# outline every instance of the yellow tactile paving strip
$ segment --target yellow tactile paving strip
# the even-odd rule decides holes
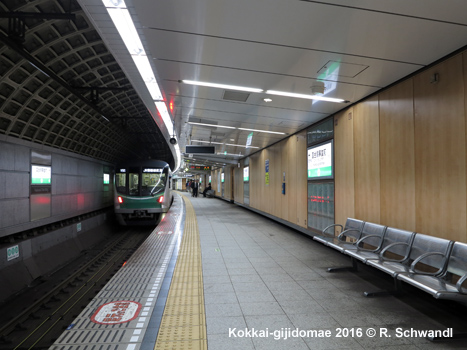
[[[207,346],[206,326],[203,285],[201,254],[201,250],[197,220],[192,204],[187,198],[183,196],[186,207],[186,214],[184,231],[176,264],[155,346],[157,350],[163,349],[206,350]]]

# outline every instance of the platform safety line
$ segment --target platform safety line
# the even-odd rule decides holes
[[[189,199],[182,195],[185,202],[186,214],[184,231],[166,303],[154,350],[164,349],[207,350],[206,322],[201,257],[201,249],[198,225],[194,209]]]

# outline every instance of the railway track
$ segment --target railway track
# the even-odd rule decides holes
[[[42,296],[38,298],[5,324],[0,327],[0,350],[36,350],[48,349],[63,331],[121,267],[123,263],[127,260],[152,231],[148,229],[143,232],[139,229],[127,231],[116,236],[113,241],[107,244],[100,253],[68,276]]]

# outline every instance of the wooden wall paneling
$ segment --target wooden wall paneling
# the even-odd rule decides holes
[[[260,209],[261,191],[260,187],[262,183],[263,179],[263,171],[261,165],[261,152],[259,152],[250,157],[250,207],[257,209]]]
[[[244,163],[242,160],[240,163],[240,168],[237,167],[235,170],[235,176],[234,189],[235,191],[234,196],[234,200],[239,203],[244,203],[244,194],[243,177],[243,173]]]
[[[335,223],[344,224],[348,217],[355,217],[355,190],[354,167],[354,133],[353,126],[354,122],[353,113],[353,108],[350,108],[334,116],[334,158],[335,180]]]
[[[282,205],[282,219],[289,221],[296,224],[296,214],[297,206],[296,201],[297,191],[296,193],[297,183],[296,175],[297,169],[297,160],[296,156],[297,140],[296,136],[293,136],[284,141],[285,146],[282,150],[282,169],[281,174],[280,189]],[[284,182],[284,171],[285,173],[285,196],[282,192],[282,185]]]
[[[415,136],[416,222],[417,231],[423,233],[455,240],[465,240],[466,222],[466,141],[464,78],[461,73],[463,68],[462,55],[457,55],[414,77]],[[438,76],[437,82],[433,83],[434,73]]]
[[[305,228],[307,227],[307,215],[308,211],[307,206],[307,159],[307,144],[306,131],[302,131],[302,132],[296,135],[296,153],[294,159],[296,159],[296,181],[294,186],[295,188],[296,207],[297,209],[295,213],[296,218],[296,222],[292,221],[298,225]]]
[[[380,168],[381,190],[381,224],[414,231],[416,227],[415,218],[415,145],[413,99],[413,80],[409,79],[383,92],[379,96],[380,134]]]
[[[380,222],[380,181],[379,150],[379,120],[378,97],[374,96],[358,104],[354,108],[353,118],[354,124],[354,143],[355,173],[355,214],[356,218],[367,221],[378,223]]]
[[[271,177],[271,182],[269,188],[270,201],[268,201],[269,205],[269,209],[268,213],[280,218],[282,215],[283,207],[282,209],[283,201],[281,192],[282,174],[282,150],[287,144],[283,141],[274,145],[271,149],[272,167],[270,167]]]

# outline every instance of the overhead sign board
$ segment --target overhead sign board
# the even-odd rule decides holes
[[[215,146],[197,145],[187,145],[186,148],[185,153],[190,154],[194,154],[198,153],[205,154],[214,154],[215,152]]]

